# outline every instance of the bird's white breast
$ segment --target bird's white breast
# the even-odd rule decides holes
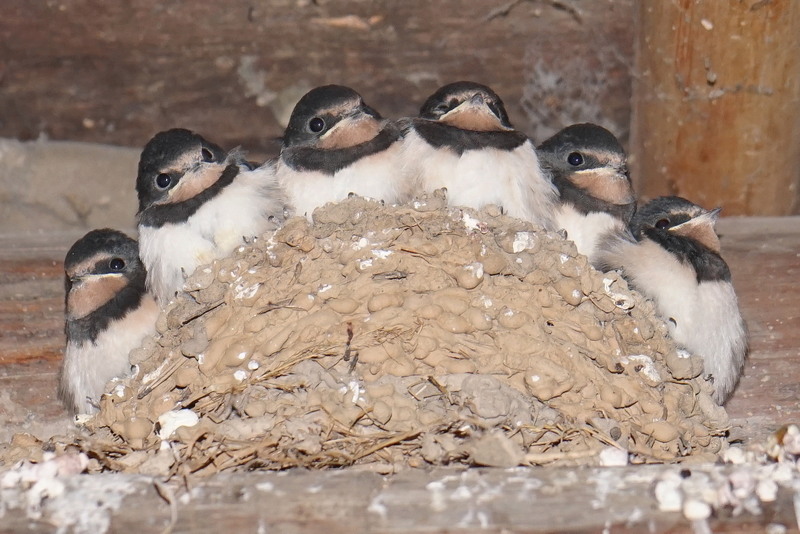
[[[78,407],[78,413],[92,413],[96,411],[87,398],[97,402],[106,385],[112,378],[124,376],[130,372],[129,352],[141,345],[145,337],[155,334],[155,324],[160,309],[150,295],[145,295],[140,306],[120,319],[109,323],[108,328],[99,333],[94,343],[89,341],[82,343],[68,342],[65,352],[62,372],[61,387],[73,405]]]
[[[567,234],[567,239],[574,242],[579,253],[586,255],[592,264],[596,266],[597,258],[597,249],[604,237],[624,230],[624,225],[621,220],[605,212],[592,212],[588,214],[579,213],[571,204],[561,204],[557,209],[555,219],[557,229],[564,229]]]
[[[383,151],[364,157],[332,175],[317,171],[296,171],[282,162],[278,162],[277,175],[281,186],[286,192],[295,215],[306,215],[310,220],[313,210],[327,203],[341,201],[351,193],[392,204],[406,200],[410,196],[401,171],[401,144],[397,141]]]
[[[197,267],[228,255],[247,238],[260,235],[276,226],[269,216],[282,220],[285,195],[280,189],[272,167],[266,167],[244,172],[216,196],[201,206],[187,221],[177,224],[166,224],[159,228],[139,226],[140,256],[147,270],[148,289],[154,294],[161,305],[165,306],[183,285],[185,276],[191,275]]]
[[[510,151],[493,148],[465,151],[460,155],[448,149],[433,147],[412,130],[404,138],[404,169],[416,185],[417,192],[429,192],[442,187],[447,188],[448,201],[451,205],[471,207],[477,209],[489,204],[499,204],[508,215],[533,222],[549,229],[554,228],[553,219],[557,194],[554,187],[541,167],[533,145],[529,141]]]

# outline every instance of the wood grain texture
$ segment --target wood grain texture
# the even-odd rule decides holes
[[[647,197],[676,193],[707,207],[724,206],[726,214],[786,215],[798,212],[798,187],[800,183],[800,24],[800,3],[792,0],[721,2],[710,0],[683,0],[666,2],[641,2],[637,9],[637,73],[634,84],[632,139],[632,164],[638,192]]]
[[[195,129],[228,149],[239,144],[257,156],[273,155],[292,107],[307,89],[326,83],[350,84],[387,118],[415,114],[424,99],[442,84],[469,78],[493,86],[505,101],[513,123],[540,141],[569,122],[599,120],[626,139],[629,121],[630,73],[633,39],[632,0],[605,0],[589,2],[538,0],[443,0],[438,2],[377,0],[232,0],[228,2],[168,0],[105,2],[98,0],[62,0],[58,2],[7,1],[3,5],[0,36],[0,136],[30,140],[41,136],[140,147],[157,131],[178,126]]]
[[[79,511],[67,512],[63,508],[81,502],[84,521],[105,517],[112,532],[162,533],[277,532],[282,534],[319,533],[339,534],[354,533],[396,534],[453,533],[631,532],[674,533],[704,532],[675,512],[659,512],[653,489],[657,478],[676,467],[663,465],[614,468],[438,469],[430,471],[408,470],[388,477],[357,470],[307,472],[300,470],[278,473],[220,474],[186,487],[161,484],[161,496],[152,478],[138,475],[109,475],[75,476],[64,479],[66,492],[74,499],[57,498],[44,501],[41,520],[32,521],[18,508],[6,512],[0,532],[52,533],[55,527],[75,522]],[[768,524],[779,524],[791,530],[796,525],[791,491],[781,490],[775,501],[764,506],[759,516],[745,512],[734,516],[727,509],[709,519],[708,526],[713,532],[730,533],[760,532]],[[730,467],[704,466],[693,468],[693,476],[720,475],[731,471]],[[112,492],[120,498],[104,498],[104,492]],[[116,508],[106,504],[121,501]],[[175,503],[172,511],[168,499]]]

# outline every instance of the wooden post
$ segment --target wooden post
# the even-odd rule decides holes
[[[636,71],[634,77],[631,159],[636,189],[644,199],[666,194],[678,194],[706,207],[724,206],[723,214],[785,215],[798,212],[798,186],[800,182],[800,2],[793,0],[645,0],[637,3]]]

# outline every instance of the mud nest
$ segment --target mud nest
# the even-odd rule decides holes
[[[702,359],[677,350],[650,303],[633,290],[615,273],[598,273],[562,236],[505,216],[493,205],[481,211],[447,207],[443,194],[439,194],[395,208],[357,197],[315,211],[313,224],[301,217],[290,219],[283,228],[239,248],[232,256],[199,269],[159,321],[159,335],[130,356],[139,369],[134,377],[109,385],[98,415],[84,423],[89,432],[78,444],[106,469],[161,474],[211,473],[222,470],[360,465],[386,472],[398,467],[463,463],[473,465],[608,464],[608,457],[637,462],[707,459],[723,448],[728,415],[710,398],[711,388],[702,378]]]

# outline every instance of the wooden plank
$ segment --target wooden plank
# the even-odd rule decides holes
[[[750,441],[757,441],[781,425],[800,420],[800,312],[796,304],[800,301],[800,285],[796,284],[800,271],[800,217],[756,218],[734,217],[721,219],[719,226],[724,256],[730,265],[742,312],[749,328],[750,340],[750,355],[745,367],[745,374],[737,390],[727,405],[728,410],[738,427],[734,432]]]
[[[723,2],[682,0],[669,2],[641,2],[637,10],[637,75],[634,82],[632,138],[632,165],[637,189],[645,198],[677,193],[705,206],[724,206],[727,214],[785,215],[799,212],[800,154],[800,53],[800,3],[793,0]]]
[[[107,525],[112,532],[160,533],[170,525],[172,533],[264,532],[344,534],[354,532],[393,534],[447,532],[531,533],[542,532],[699,532],[704,523],[692,524],[678,512],[660,512],[653,490],[658,478],[677,469],[673,466],[642,466],[622,468],[556,468],[407,470],[388,477],[357,470],[311,472],[300,470],[278,473],[218,474],[186,489],[175,482],[157,491],[153,478],[137,475],[106,475],[64,477],[65,495],[44,500],[41,520],[28,519],[24,510],[14,507],[6,512],[0,532],[52,532],[54,527],[69,527],[80,520],[93,525]],[[752,532],[770,524],[781,525],[790,530],[796,528],[792,491],[782,489],[774,502],[764,505],[760,515],[745,512],[732,516],[730,508],[720,510],[705,526],[715,532]],[[692,468],[692,476],[721,481],[709,483],[710,488],[724,487],[725,478],[735,468],[707,466]],[[173,500],[175,521],[171,523],[172,510],[167,500]]]
[[[373,107],[389,118],[415,114],[426,97],[442,84],[470,78],[493,86],[505,100],[513,123],[538,139],[564,126],[566,121],[601,120],[625,137],[629,125],[630,71],[633,37],[632,0],[586,2],[493,0],[391,1],[232,0],[224,4],[211,0],[193,2],[65,0],[53,3],[7,0],[0,20],[1,136],[27,140],[41,137],[141,147],[158,130],[179,126],[195,129],[228,149],[241,144],[256,157],[276,154],[288,113],[302,94],[318,84],[337,83],[354,86]]]

